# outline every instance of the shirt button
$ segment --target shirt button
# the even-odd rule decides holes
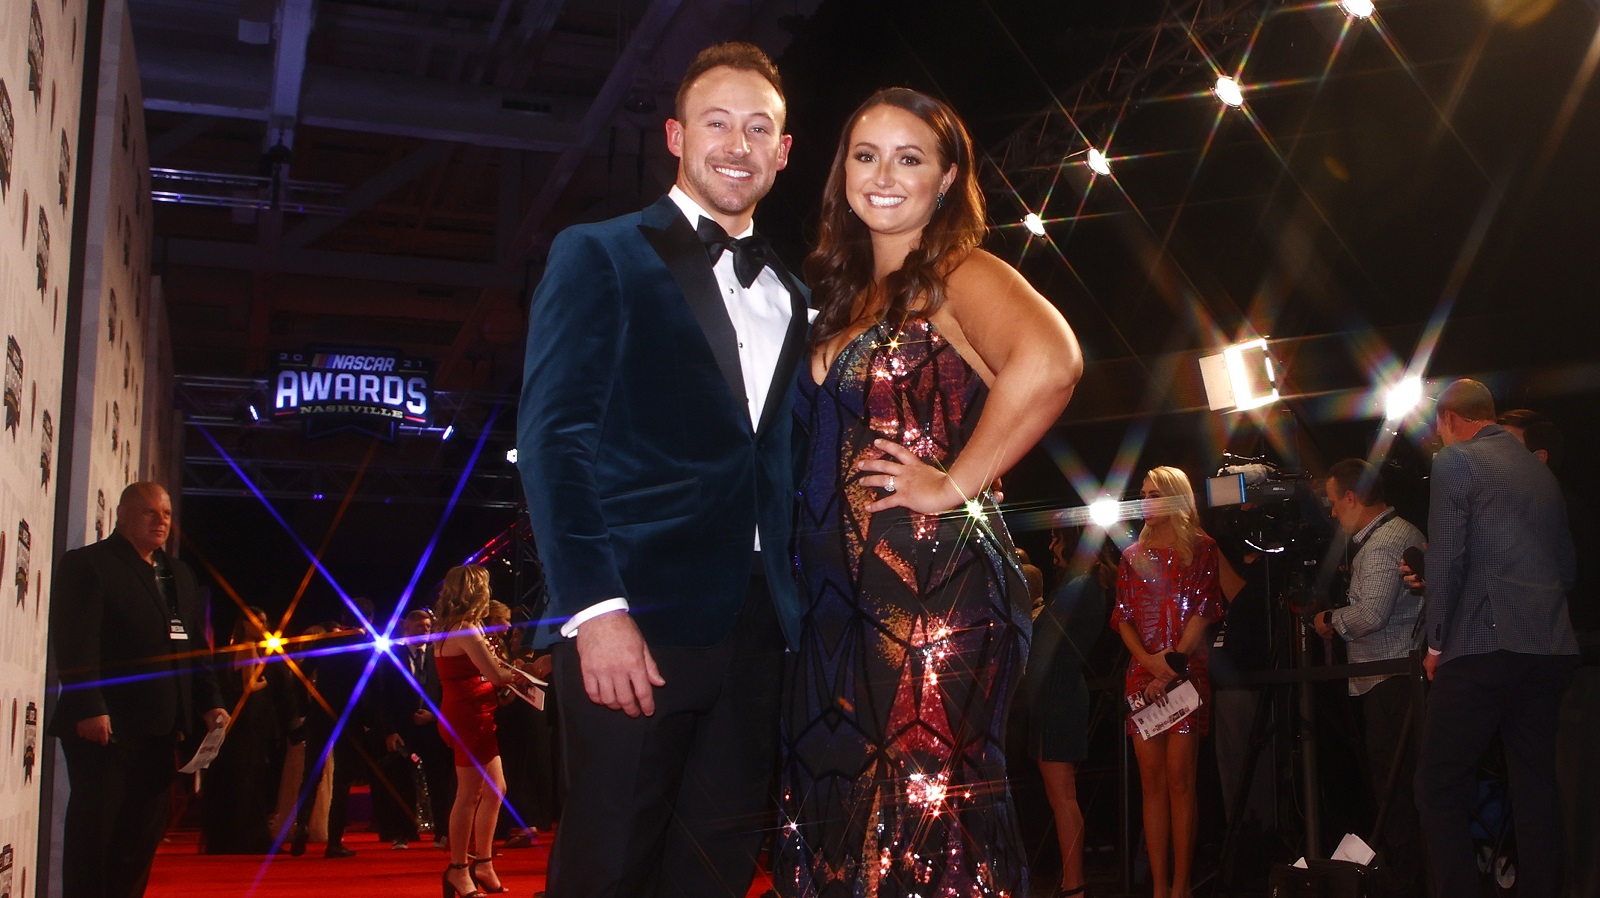
[[[730,287],[730,288],[727,289],[728,296],[729,294],[730,296],[734,294],[734,289]]]

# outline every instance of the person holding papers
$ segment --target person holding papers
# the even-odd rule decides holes
[[[443,896],[471,896],[508,891],[493,869],[493,834],[505,785],[495,726],[497,691],[517,679],[516,670],[501,663],[489,646],[481,624],[489,609],[490,584],[487,570],[479,564],[453,567],[446,574],[435,609],[436,631],[442,634],[434,653],[442,690],[439,727],[442,738],[454,751],[458,790],[449,818],[450,863],[443,877]]]
[[[1187,674],[1201,698],[1199,708],[1166,731],[1134,742],[1142,785],[1144,824],[1155,898],[1189,898],[1189,878],[1197,822],[1195,784],[1199,738],[1208,732],[1210,692],[1203,651],[1206,624],[1222,615],[1218,545],[1200,529],[1192,488],[1184,472],[1168,466],[1150,470],[1141,487],[1145,524],[1135,544],[1125,550],[1119,567],[1117,597],[1111,620],[1132,655],[1126,677],[1126,693],[1157,701],[1180,672],[1176,656],[1187,658]],[[1129,734],[1138,732],[1130,720]]]

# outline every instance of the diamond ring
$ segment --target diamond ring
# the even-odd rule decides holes
[[[895,478],[892,474],[888,479],[887,483],[884,490],[889,493],[893,493],[896,491]]]

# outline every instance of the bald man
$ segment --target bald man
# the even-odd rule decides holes
[[[1578,662],[1578,644],[1568,616],[1566,595],[1575,579],[1575,553],[1560,488],[1551,472],[1512,435],[1497,424],[1492,396],[1482,383],[1464,378],[1447,386],[1437,400],[1437,431],[1444,445],[1432,464],[1425,597],[1426,670],[1433,683],[1425,711],[1424,737],[1415,786],[1436,897],[1478,895],[1479,877],[1471,835],[1471,813],[1477,799],[1479,760],[1497,733],[1505,748],[1517,838],[1517,891],[1523,898],[1556,898],[1562,875],[1561,820],[1555,771],[1555,738],[1559,702]]]
[[[163,552],[173,524],[170,496],[159,484],[143,482],[130,485],[121,495],[114,532],[101,541],[66,553],[59,563],[52,594],[50,635],[62,688],[50,730],[62,740],[71,789],[63,832],[63,898],[127,898],[141,895],[165,826],[178,742],[197,743],[206,729],[225,726],[228,721],[202,630],[203,616],[195,580],[186,567]]]

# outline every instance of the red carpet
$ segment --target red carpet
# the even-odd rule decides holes
[[[199,832],[192,830],[173,830],[157,855],[147,893],[148,898],[194,898],[217,895],[257,898],[302,898],[325,895],[341,898],[397,898],[441,894],[440,877],[448,860],[446,853],[427,842],[414,844],[407,850],[393,850],[370,833],[358,832],[347,835],[344,844],[358,852],[355,857],[334,860],[322,857],[322,844],[312,843],[303,857],[216,856],[198,854]],[[496,869],[510,890],[509,898],[528,898],[544,887],[550,836],[543,833],[534,848],[503,851],[496,857]],[[748,894],[757,898],[769,888],[763,875]]]

